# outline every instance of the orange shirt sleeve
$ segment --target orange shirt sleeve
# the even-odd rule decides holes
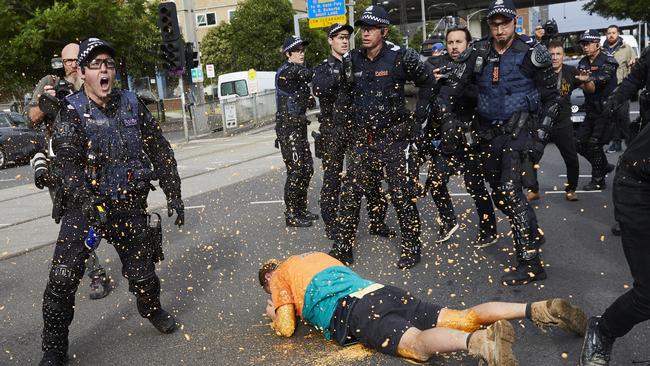
[[[294,298],[292,294],[291,287],[287,277],[288,274],[285,267],[280,266],[274,273],[271,279],[270,286],[271,296],[274,306],[276,310],[281,306],[288,304],[294,304]]]

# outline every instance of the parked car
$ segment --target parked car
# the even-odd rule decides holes
[[[44,149],[45,145],[45,136],[42,131],[29,128],[26,123],[25,119],[21,114],[13,112],[4,112],[0,111],[0,169],[5,168],[10,162],[21,163],[27,163],[35,153]]]

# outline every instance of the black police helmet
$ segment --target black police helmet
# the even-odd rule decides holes
[[[383,7],[376,5],[371,5],[365,9],[363,13],[359,19],[353,24],[356,26],[362,26],[387,27],[390,25],[389,15]]]
[[[513,0],[495,0],[489,5],[487,17],[488,19],[492,17],[497,15],[501,15],[507,18],[511,19],[515,18],[517,14],[516,12],[516,8],[514,4]]]

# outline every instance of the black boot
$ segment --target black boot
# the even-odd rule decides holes
[[[164,334],[168,334],[173,332],[176,328],[176,324],[175,319],[173,316],[163,309],[159,309],[152,314],[148,319],[154,326],[158,331]]]
[[[111,289],[110,283],[110,279],[108,278],[102,268],[102,273],[97,273],[90,276],[91,280],[90,287],[90,293],[89,297],[93,300],[100,299],[106,297],[109,293]]]
[[[536,255],[533,259],[527,260],[519,260],[519,263],[514,270],[511,269],[509,273],[503,275],[501,279],[503,284],[507,286],[523,285],[533,281],[545,280],[547,277],[546,273],[540,261],[539,255]]]
[[[587,332],[584,339],[580,361],[580,366],[608,366],[610,359],[612,349],[615,338],[611,338],[602,334],[602,333],[598,328],[598,324],[601,318],[599,317],[591,317],[588,323]]]
[[[53,351],[46,351],[43,356],[40,362],[39,361],[39,366],[63,366],[68,362],[68,358],[67,354],[64,354]]]
[[[298,212],[298,214],[297,214],[300,218],[311,221],[315,221],[319,219],[319,215],[317,214],[315,214],[307,210],[305,210]]]
[[[453,222],[444,223],[444,222],[439,226],[438,237],[435,242],[437,243],[441,243],[446,241],[450,239],[454,233],[458,230],[459,226],[457,222],[455,221],[451,221]]]
[[[396,232],[389,227],[386,223],[382,222],[380,224],[372,225],[372,223],[369,227],[369,234],[371,235],[375,235],[387,238],[392,238],[396,236]]]
[[[484,230],[479,230],[479,232],[473,244],[475,248],[484,248],[493,245],[498,242],[499,238],[498,234],[496,233],[489,232],[489,233]]]
[[[327,253],[332,257],[340,261],[347,266],[351,266],[354,262],[353,252],[351,246],[342,244],[337,240],[334,244],[332,249]]]
[[[289,227],[308,227],[312,226],[312,221],[297,214],[288,212],[285,212],[285,218],[286,226]]]
[[[587,184],[583,186],[583,190],[587,191],[604,190],[606,187],[605,179],[603,178],[592,178],[592,180]]]
[[[418,240],[416,243],[402,242],[401,250],[401,254],[399,259],[396,266],[400,269],[408,269],[413,267],[418,264],[421,260],[421,245],[418,238]]]

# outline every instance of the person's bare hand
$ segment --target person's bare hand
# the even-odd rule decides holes
[[[632,58],[628,63],[630,67],[634,65],[637,61],[637,58]]]
[[[591,74],[592,73],[588,70],[580,70],[579,73],[575,78],[583,82],[587,82],[588,81]]]
[[[46,85],[44,88],[44,93],[46,93],[54,97],[56,95],[54,87],[50,85]]]
[[[433,74],[436,81],[440,79],[442,76],[442,74],[440,72],[440,68],[437,68],[433,70]]]
[[[275,308],[272,300],[271,299],[267,299],[266,311],[266,315],[273,321],[275,321],[276,317]]]

